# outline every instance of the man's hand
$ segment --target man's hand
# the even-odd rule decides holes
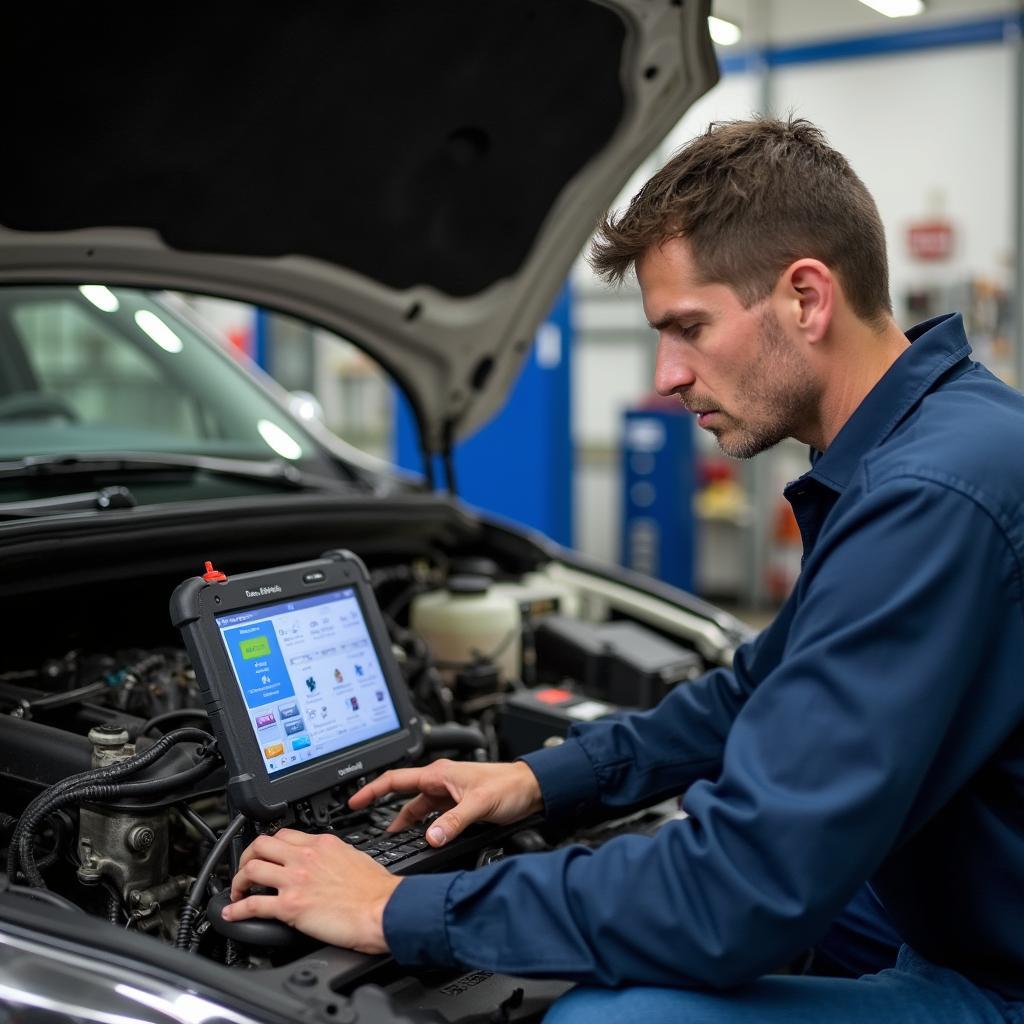
[[[441,759],[421,768],[389,770],[349,798],[349,807],[359,810],[388,793],[418,793],[404,807],[389,827],[389,831],[400,831],[408,828],[433,811],[445,811],[429,827],[425,838],[433,846],[438,847],[451,840],[473,822],[484,821],[499,824],[512,823],[542,810],[543,802],[537,778],[525,762],[487,764]]]
[[[387,953],[382,921],[385,906],[400,880],[365,854],[352,848],[333,835],[312,835],[284,828],[272,836],[260,836],[244,851],[231,887],[231,902],[222,913],[227,920],[242,920],[254,917],[276,918],[321,941],[367,953]],[[254,884],[278,889],[276,895],[245,895]]]

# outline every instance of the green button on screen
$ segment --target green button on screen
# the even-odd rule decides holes
[[[268,638],[264,636],[254,638],[240,641],[240,648],[242,656],[245,660],[270,655],[270,646]]]

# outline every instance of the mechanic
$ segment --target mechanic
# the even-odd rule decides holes
[[[390,950],[402,964],[460,965],[583,982],[551,1008],[551,1021],[854,1022],[1024,1021],[1024,790],[1022,561],[1024,557],[1024,399],[973,360],[960,315],[938,317],[901,334],[892,317],[883,229],[874,201],[847,162],[806,120],[757,119],[711,126],[653,176],[618,219],[606,219],[592,250],[593,266],[612,281],[635,267],[648,320],[657,334],[656,388],[679,399],[730,456],[748,458],[790,436],[810,445],[811,469],[784,489],[803,535],[803,572],[775,621],[723,668],[673,690],[655,710],[575,727],[565,743],[510,764],[439,763],[386,773],[350,798],[355,809],[393,791],[416,794],[392,827],[400,829],[438,809],[427,840],[441,845],[476,820],[508,823],[540,809],[553,818],[600,805],[608,811],[681,793],[687,818],[667,824],[654,838],[624,835],[595,850],[576,846],[502,861],[476,871],[398,878],[334,838],[285,831],[253,842],[232,885],[232,917],[275,916],[325,941],[370,952]],[[767,975],[824,939],[839,976]],[[254,883],[277,887],[278,895],[244,895]]]

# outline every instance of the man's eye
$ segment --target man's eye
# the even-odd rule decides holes
[[[680,334],[682,338],[688,341],[693,341],[697,339],[702,328],[703,324],[696,324],[680,328]]]

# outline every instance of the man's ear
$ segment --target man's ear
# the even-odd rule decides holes
[[[825,336],[835,311],[838,284],[832,271],[820,260],[805,258],[794,262],[780,275],[779,286],[790,317],[790,324],[803,334],[808,342],[818,342]]]

